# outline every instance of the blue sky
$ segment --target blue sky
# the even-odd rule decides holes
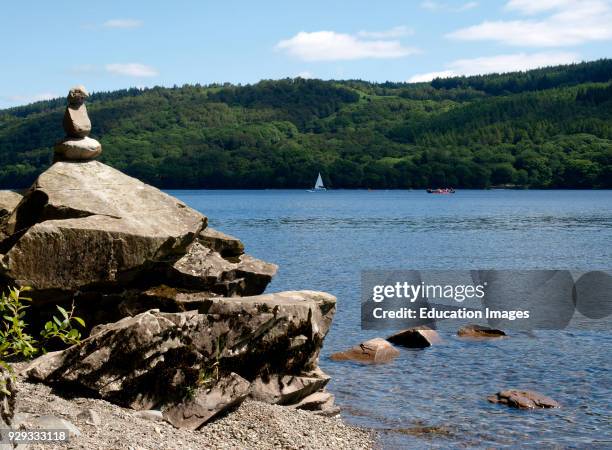
[[[20,0],[3,4],[0,19],[0,52],[3,64],[0,73],[0,108],[65,95],[72,84],[83,84],[91,91],[112,90],[126,87],[220,82],[251,83],[264,79],[301,76],[328,79],[357,78],[374,81],[417,81],[439,76],[509,71],[612,56],[612,0],[395,0],[391,1],[335,0],[299,2],[285,1],[124,1],[106,0],[101,2]]]

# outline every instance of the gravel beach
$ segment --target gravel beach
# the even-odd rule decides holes
[[[19,379],[16,414],[49,415],[68,420],[80,430],[81,435],[72,439],[68,444],[46,444],[28,445],[29,449],[65,448],[76,449],[132,449],[136,450],[167,449],[270,449],[274,448],[293,449],[375,449],[375,436],[373,432],[344,424],[339,417],[333,418],[318,416],[310,412],[253,401],[244,402],[237,410],[212,422],[199,431],[178,430],[166,422],[136,417],[135,411],[117,406],[103,400],[76,397],[69,400],[55,395],[50,387],[40,384],[33,384]],[[91,424],[92,420],[77,416],[85,410],[94,411],[97,424]]]

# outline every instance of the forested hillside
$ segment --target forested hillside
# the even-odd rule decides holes
[[[246,86],[222,85],[190,85],[172,88],[133,89],[92,95],[87,104],[93,125],[92,136],[103,143],[102,161],[152,184],[167,188],[304,188],[312,185],[318,171],[333,188],[416,188],[446,186],[479,188],[500,185],[552,188],[612,188],[612,60],[607,60],[507,74],[437,79],[430,83],[370,83],[356,80],[330,81],[295,79],[262,82]],[[61,125],[65,98],[0,111],[0,184],[3,188],[28,186],[51,161],[53,143],[64,136]]]

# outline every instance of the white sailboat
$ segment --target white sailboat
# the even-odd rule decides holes
[[[313,189],[308,190],[308,192],[322,192],[327,190],[324,185],[323,182],[322,178],[320,173],[318,173],[318,176]]]

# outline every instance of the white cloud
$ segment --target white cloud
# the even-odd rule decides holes
[[[432,72],[427,73],[419,74],[413,76],[408,79],[408,82],[413,83],[424,82],[428,82],[436,78],[445,78],[452,77],[458,75],[454,71],[450,70],[446,70],[442,71]]]
[[[142,27],[143,23],[141,20],[131,19],[112,19],[103,23],[103,27],[108,28],[115,28],[126,29]]]
[[[398,26],[387,30],[381,31],[368,31],[362,30],[357,33],[358,37],[377,39],[382,39],[397,38],[412,35],[414,34],[414,30],[408,27],[404,26]]]
[[[48,100],[60,97],[61,96],[57,94],[52,92],[45,92],[41,93],[28,95],[16,95],[0,96],[0,100],[9,105],[22,105],[44,100]]]
[[[296,75],[297,78],[308,79],[310,79],[315,78],[314,74],[308,71],[302,71]]]
[[[112,64],[108,64],[105,66],[105,70],[110,73],[114,74],[141,78],[142,77],[153,77],[158,75],[158,71],[154,68],[150,66],[138,63],[116,63]]]
[[[418,53],[417,49],[403,46],[398,40],[373,40],[361,39],[357,36],[329,31],[318,31],[316,32],[300,32],[290,39],[282,40],[274,47],[278,50],[284,51],[290,55],[305,61],[351,60],[372,58],[381,59],[398,58]]]
[[[509,0],[505,6],[505,10],[529,16],[546,12],[548,16],[538,19],[531,18],[515,20],[485,21],[480,24],[461,29],[447,35],[452,39],[468,41],[494,41],[509,45],[539,47],[556,47],[574,45],[592,41],[612,40],[612,0]]]
[[[511,11],[517,11],[523,14],[531,15],[555,9],[571,7],[574,2],[573,0],[540,0],[536,1],[530,0],[510,0],[505,4],[505,9]]]
[[[456,60],[447,65],[446,70],[435,72],[414,75],[407,81],[412,82],[421,82],[430,81],[435,78],[444,78],[463,75],[474,75],[492,73],[500,73],[517,71],[521,71],[543,67],[577,62],[581,59],[578,54],[567,52],[544,52],[540,53],[529,54],[523,53],[499,55],[488,57],[484,57]]]
[[[472,9],[478,7],[478,2],[474,1],[465,2],[458,5],[454,5],[447,3],[434,0],[424,0],[421,4],[422,8],[432,11],[460,12]]]

